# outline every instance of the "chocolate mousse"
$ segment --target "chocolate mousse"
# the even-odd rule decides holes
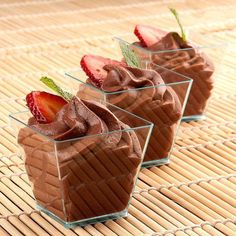
[[[21,128],[18,135],[18,142],[24,151],[25,165],[27,172],[33,188],[33,192],[38,204],[43,208],[51,212],[64,221],[71,222],[118,212],[122,211],[126,209],[134,186],[134,183],[141,160],[142,151],[137,137],[134,131],[122,132],[123,129],[130,128],[122,122],[107,108],[99,103],[89,100],[84,100],[74,97],[57,112],[52,122],[48,123],[40,123],[34,118],[30,118],[28,124],[29,127]],[[162,91],[160,96],[153,94],[154,97],[164,96],[170,97],[169,102],[174,106],[171,96],[171,92]],[[118,131],[116,132],[107,133],[111,131]],[[172,117],[177,117],[174,113]]]
[[[173,143],[175,133],[177,128],[178,122],[180,120],[182,107],[178,97],[173,89],[169,86],[157,86],[164,83],[162,78],[155,70],[146,70],[125,66],[127,67],[111,64],[107,64],[103,68],[107,73],[101,85],[102,90],[109,93],[106,94],[106,98],[108,102],[154,123],[154,127],[144,159],[144,163],[146,162],[159,160],[168,157]],[[119,114],[115,113],[118,118],[124,122],[126,122],[126,117]],[[83,93],[88,94],[88,89],[84,93],[84,86],[78,93],[80,95]],[[86,83],[90,83],[90,79],[88,79]]]
[[[145,61],[145,66],[149,63],[148,68],[152,68],[162,75],[163,80],[167,83],[178,82],[175,74],[169,71],[161,69],[158,66],[164,67],[170,70],[172,70],[193,79],[193,84],[185,110],[184,115],[186,119],[196,119],[203,114],[207,104],[207,102],[212,92],[214,81],[213,77],[214,69],[213,62],[201,51],[199,47],[188,42],[185,32],[180,20],[177,10],[173,8],[168,8],[175,18],[181,32],[181,36],[175,32],[168,32],[151,26],[143,25],[135,25],[134,33],[140,41],[138,42],[134,42],[131,47],[137,54],[141,60]],[[181,87],[176,90],[178,94],[182,94]]]
[[[154,65],[156,64],[184,75],[189,77],[193,79],[193,84],[185,110],[184,115],[185,116],[202,115],[206,107],[208,99],[211,95],[214,83],[213,75],[214,71],[214,67],[212,61],[201,51],[196,47],[184,41],[178,34],[174,32],[170,32],[163,37],[156,43],[146,48],[148,50],[152,51],[151,62],[150,67],[154,69],[161,74],[167,84],[168,83],[177,82],[174,74],[165,70],[165,71]],[[177,91],[180,93],[182,91]]]

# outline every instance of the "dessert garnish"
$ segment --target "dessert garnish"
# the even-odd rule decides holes
[[[67,101],[70,101],[72,99],[73,95],[68,92],[61,89],[51,78],[45,77],[41,77],[40,81],[42,82],[48,87],[59,95]]]
[[[141,68],[140,59],[138,57],[131,49],[126,43],[122,42],[120,42],[120,46],[121,48],[122,54],[124,57],[126,64],[130,67]]]
[[[80,64],[82,68],[86,74],[90,79],[90,81],[93,85],[97,87],[101,87],[102,82],[105,77],[106,77],[107,73],[103,68],[106,64],[121,65],[125,63],[121,62],[107,58],[101,57],[102,56],[90,55],[86,55],[84,56],[83,56],[80,62]]]
[[[52,94],[45,92],[37,91],[33,91],[26,96],[26,99],[27,105],[31,112],[35,118],[39,123],[49,123],[53,121],[57,112],[67,103],[62,97]]]
[[[49,92],[39,91],[33,91],[26,96],[26,99],[27,105],[32,114],[38,123],[49,123],[53,121],[54,120],[57,113],[63,106],[67,104],[69,100],[74,96],[69,93],[64,91],[51,79],[47,77],[42,77],[40,80],[51,89],[61,96],[48,93]]]
[[[82,68],[88,77],[87,82],[95,86],[96,87],[101,88],[104,80],[107,78],[107,71],[105,68],[106,65],[111,65],[125,67],[141,68],[141,64],[139,59],[138,57],[129,46],[124,42],[120,42],[121,51],[124,58],[123,60],[119,61],[95,55],[84,55],[81,60],[80,63]]]
[[[181,32],[181,36],[176,32],[171,32],[169,33],[160,29],[153,27],[145,25],[136,25],[134,31],[134,33],[138,38],[140,40],[141,46],[146,47],[151,50],[156,49],[151,47],[158,43],[156,42],[161,42],[161,40],[166,38],[167,37],[172,37],[177,41],[180,46],[186,46],[187,41],[186,34],[180,21],[179,16],[177,12],[174,8],[169,8],[169,9],[174,16],[180,28]],[[162,47],[166,47],[168,46],[164,46]]]
[[[167,32],[150,26],[142,25],[136,25],[135,30],[134,28],[134,33],[138,38],[140,41],[142,46],[144,47],[148,47],[154,44],[167,34]]]
[[[169,8],[170,10],[173,14],[176,19],[177,22],[181,30],[182,41],[183,40],[185,42],[187,42],[186,34],[180,21],[179,16],[177,12],[174,8]]]

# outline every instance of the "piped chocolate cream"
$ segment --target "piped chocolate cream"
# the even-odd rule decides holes
[[[54,121],[48,124],[40,124],[33,118],[29,118],[29,127],[23,128],[19,131],[18,138],[18,142],[24,150],[25,166],[33,188],[33,192],[38,204],[42,207],[50,211],[64,221],[71,222],[122,211],[126,209],[131,195],[141,158],[142,151],[136,134],[132,131],[126,132],[122,132],[122,130],[130,127],[121,122],[109,109],[99,103],[87,100],[83,100],[73,97],[71,101],[67,104],[57,113]],[[107,133],[111,131],[118,131],[116,132]]]
[[[103,90],[110,93],[106,95],[109,102],[117,106],[152,122],[155,124],[143,162],[167,158],[171,148],[178,121],[180,120],[181,114],[181,104],[174,90],[168,86],[157,86],[165,83],[164,82],[160,75],[155,70],[144,70],[136,68],[113,65],[107,65],[103,67],[107,72],[107,76],[103,82],[101,88]],[[116,114],[117,117],[124,122],[126,122],[126,117]],[[116,92],[113,95],[112,92]]]
[[[162,75],[162,78],[164,78],[166,83],[176,82],[175,74],[163,70],[152,64],[156,64],[161,66],[175,71],[179,73],[187,76],[193,79],[193,84],[185,110],[184,115],[186,116],[199,115],[203,113],[206,106],[208,100],[211,95],[214,83],[213,75],[214,71],[214,66],[212,61],[201,51],[196,47],[184,41],[178,34],[174,32],[170,32],[163,37],[156,43],[146,48],[148,50],[153,51],[152,56],[152,62],[149,66]],[[159,52],[161,51],[167,51],[165,52]],[[178,93],[182,93],[179,90]],[[178,89],[181,90],[181,87]]]

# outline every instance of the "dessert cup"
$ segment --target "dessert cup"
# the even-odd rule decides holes
[[[188,38],[191,43],[191,47],[181,49],[163,50],[164,47],[175,47],[174,43],[169,40],[168,44],[164,46],[160,44],[155,48],[155,46],[149,49],[142,47],[138,43],[133,44],[129,43],[125,40],[119,38],[115,38],[119,44],[127,44],[138,56],[141,62],[142,68],[151,68],[155,70],[165,78],[165,82],[168,83],[176,82],[177,78],[172,74],[167,71],[163,71],[159,66],[169,69],[193,79],[193,83],[192,87],[182,120],[185,121],[200,120],[205,118],[206,110],[210,97],[212,93],[215,81],[219,73],[221,63],[224,54],[222,49],[226,47],[225,43],[217,42],[214,44],[209,45],[208,41],[215,42],[215,40],[208,37],[190,33]],[[163,73],[168,74],[163,76]]]
[[[25,165],[26,171],[28,175],[36,202],[37,208],[50,216],[68,228],[105,221],[111,219],[127,216],[128,212],[128,208],[140,168],[142,160],[146,150],[153,124],[143,119],[129,113],[108,103],[108,107],[115,113],[119,113],[127,117],[126,124],[122,123],[121,129],[105,133],[80,137],[61,141],[57,141],[44,135],[28,125],[27,122],[31,115],[28,110],[16,113],[10,115],[11,124],[18,129],[18,142],[20,145]],[[111,137],[119,137],[119,143],[115,145]]]
[[[153,123],[154,125],[149,144],[143,162],[142,167],[156,166],[168,163],[171,153],[171,151],[183,113],[191,86],[192,80],[187,77],[162,67],[159,68],[174,76],[177,82],[165,84],[164,82],[151,86],[146,86],[113,92],[104,91],[78,78],[78,72],[75,71],[66,73],[66,76],[70,79],[70,83],[81,98],[88,99],[96,99],[100,101],[105,101],[121,108],[129,112],[145,119]],[[127,119],[125,112],[121,114],[118,110],[115,114],[118,118],[125,123]],[[130,70],[135,70],[134,68],[130,68]],[[152,73],[156,73],[152,69]],[[140,81],[138,77],[136,81]]]

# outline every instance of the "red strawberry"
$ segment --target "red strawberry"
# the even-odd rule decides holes
[[[136,25],[135,30],[134,28],[134,33],[138,38],[141,42],[144,47],[148,47],[156,43],[163,37],[168,33],[164,31],[150,26],[142,25]]]
[[[53,121],[57,112],[67,103],[62,97],[45,92],[35,91],[34,91],[30,93],[26,96],[27,107],[28,106],[31,112],[35,118],[39,123],[49,123]]]
[[[93,84],[97,87],[101,87],[103,81],[106,77],[107,75],[107,71],[104,70],[103,67],[108,64],[119,65],[124,65],[124,63],[118,61],[103,57],[94,55],[86,55],[84,56],[83,56],[80,62],[80,64],[82,68],[86,74],[90,79]]]

